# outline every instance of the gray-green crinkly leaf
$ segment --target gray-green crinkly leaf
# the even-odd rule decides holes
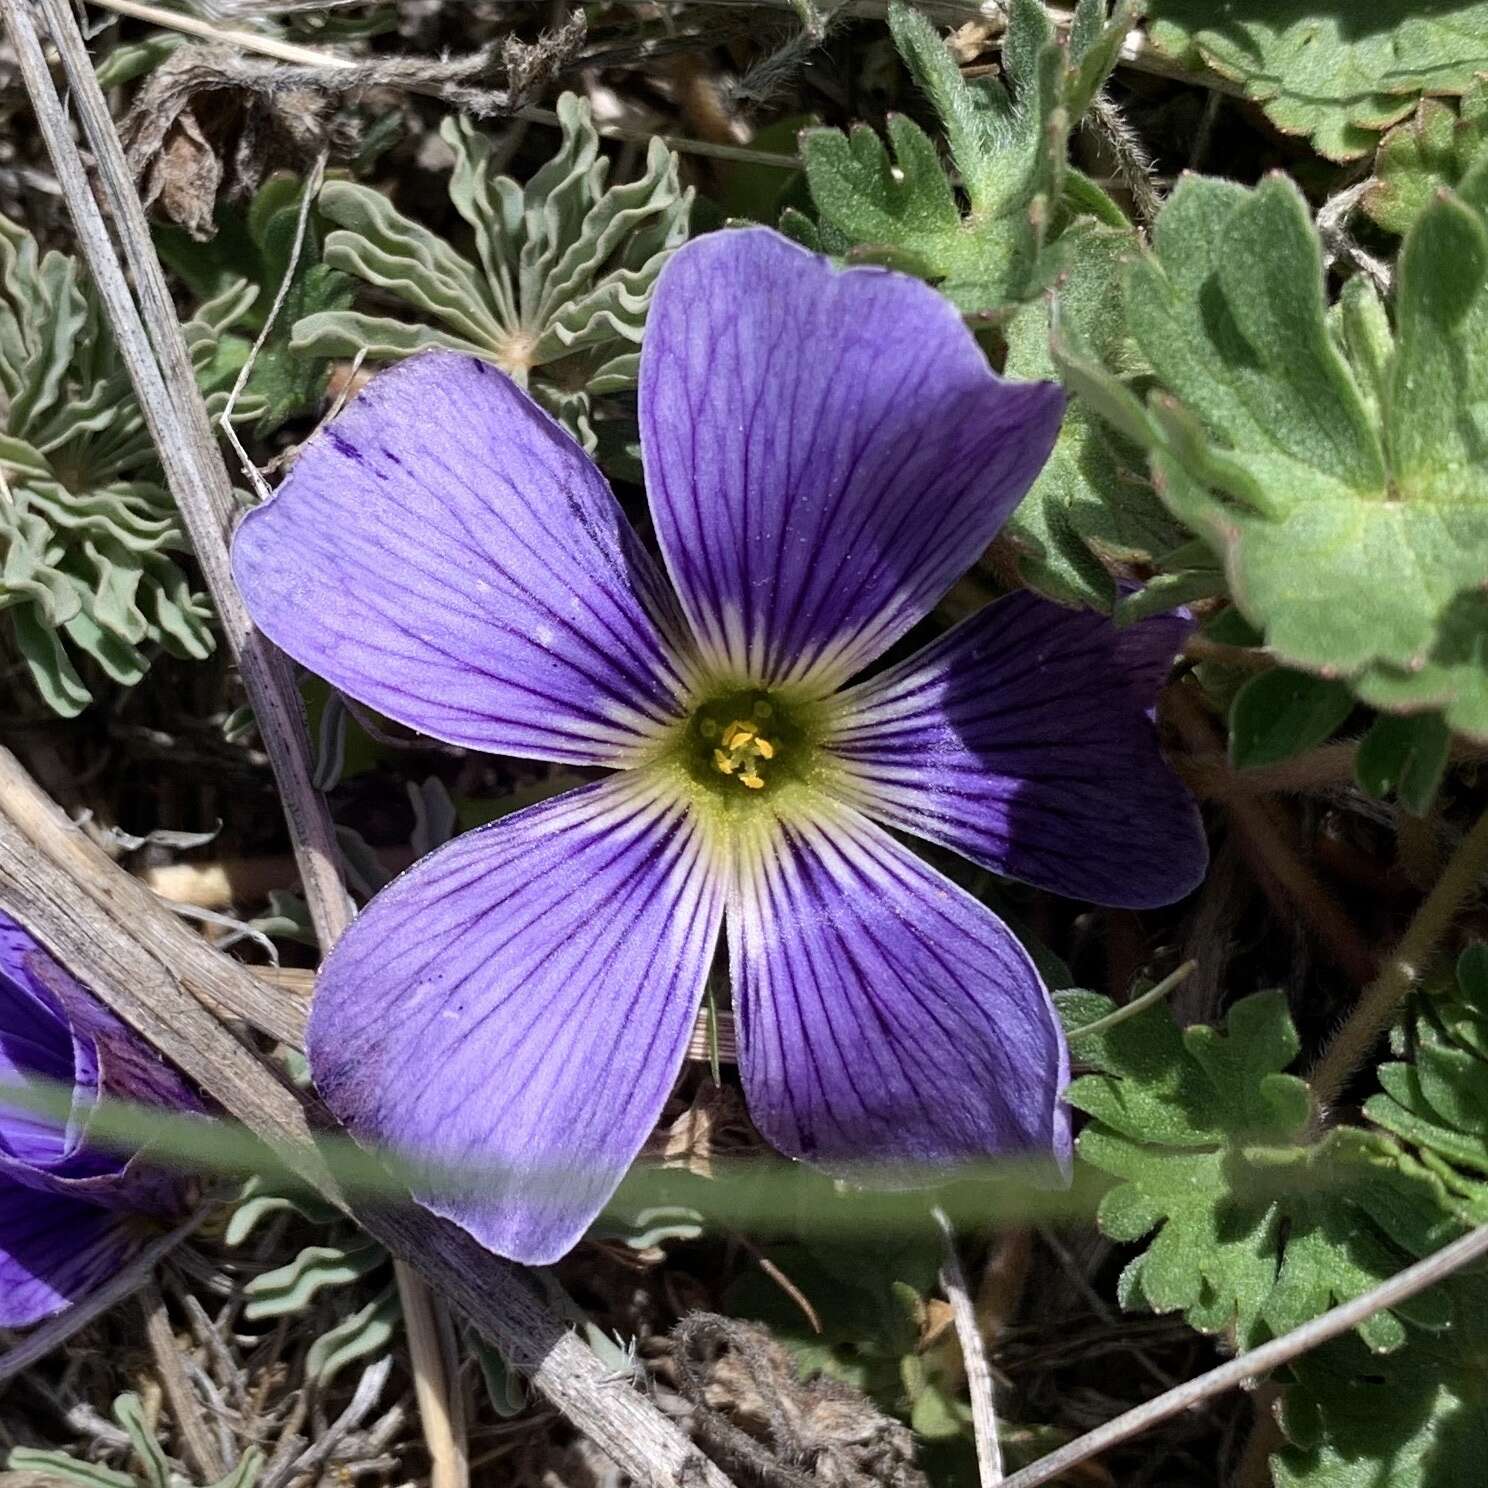
[[[187,546],[137,400],[94,293],[73,259],[54,251],[42,255],[29,232],[0,216],[0,606],[41,698],[60,715],[73,716],[90,701],[90,693],[74,662],[85,653],[113,680],[130,686],[143,677],[154,649],[200,660],[214,649],[208,605],[176,558]],[[256,291],[240,284],[204,305],[183,329],[204,387],[231,376],[233,341],[224,331],[240,317]]]
[[[523,186],[494,169],[492,140],[463,118],[447,118],[441,133],[456,154],[449,195],[473,233],[476,262],[397,211],[382,192],[350,181],[327,181],[319,200],[321,214],[338,228],[325,239],[324,262],[405,303],[413,317],[402,321],[349,310],[308,315],[296,324],[291,347],[323,356],[350,356],[362,351],[379,360],[396,360],[433,346],[458,349],[496,364],[525,386],[592,449],[591,399],[635,386],[644,321],[655,281],[668,255],[686,238],[693,192],[679,183],[677,159],[658,138],[651,142],[643,175],[635,181],[606,187],[608,169],[587,101],[567,92],[557,100],[563,139],[556,155]]]
[[[1442,712],[1451,729],[1488,739],[1488,594],[1483,590],[1488,534],[1488,176],[1487,163],[1432,200],[1403,243],[1393,321],[1368,283],[1352,279],[1331,309],[1326,299],[1320,243],[1297,187],[1278,174],[1254,189],[1194,176],[1181,181],[1156,223],[1152,252],[1135,259],[1124,276],[1128,331],[1151,371],[1143,400],[1136,384],[1113,376],[1070,326],[1064,327],[1055,354],[1072,387],[1122,434],[1146,447],[1156,487],[1167,507],[1220,557],[1234,601],[1279,660],[1299,670],[1346,680],[1355,696],[1386,712]]]
[[[1051,280],[1064,262],[1052,245],[1066,221],[1085,211],[1119,224],[1122,214],[1089,180],[1074,180],[1066,165],[1068,136],[1116,60],[1131,14],[1125,3],[1107,21],[1104,0],[1080,0],[1066,41],[1060,40],[1038,0],[1013,0],[1003,52],[1003,80],[966,81],[936,28],[913,8],[897,0],[889,9],[889,24],[903,60],[941,119],[967,206],[963,208],[931,137],[909,118],[893,115],[886,124],[893,156],[870,126],[857,126],[849,136],[830,128],[806,132],[801,153],[819,224],[809,224],[797,213],[785,227],[818,249],[877,260],[931,279],[963,312],[991,315],[1030,297]]]
[[[65,1452],[17,1448],[10,1452],[5,1464],[11,1473],[33,1475],[44,1480],[76,1484],[84,1488],[171,1488],[180,1483],[145,1416],[140,1396],[128,1391],[115,1398],[113,1409],[115,1419],[123,1429],[141,1469],[137,1476],[79,1458]],[[257,1446],[247,1448],[235,1466],[224,1476],[206,1488],[254,1488],[264,1465],[263,1454]]]

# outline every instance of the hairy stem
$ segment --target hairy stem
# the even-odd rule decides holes
[[[1483,814],[1463,839],[1401,939],[1338,1032],[1333,1037],[1308,1077],[1318,1104],[1324,1109],[1336,1101],[1353,1073],[1361,1066],[1436,953],[1459,913],[1488,870],[1488,812]]]

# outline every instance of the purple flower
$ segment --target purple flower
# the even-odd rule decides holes
[[[99,1103],[109,1096],[196,1112],[201,1107],[178,1076],[85,989],[17,922],[0,912],[0,1327],[23,1327],[64,1309],[112,1275],[159,1227],[185,1213],[186,1188],[178,1178],[90,1141],[90,1120]],[[71,1110],[66,1125],[6,1101],[3,1087],[22,1088],[39,1080],[72,1088]]]
[[[745,1090],[756,1124],[781,1151],[831,1167],[920,1165],[1023,1151],[1068,1161],[1067,1052],[1047,993],[1023,947],[991,912],[897,841],[888,826],[947,846],[989,868],[1076,897],[1135,907],[1173,901],[1200,879],[1206,854],[1195,806],[1160,758],[1150,710],[1185,624],[1167,616],[1125,630],[1020,594],[984,609],[898,666],[852,681],[928,613],[992,538],[1044,463],[1062,416],[1059,389],[998,379],[952,307],[919,281],[873,268],[838,269],[765,229],[714,233],[678,250],[659,279],[641,360],[640,415],[650,506],[666,577],[629,527],[601,474],[571,439],[508,379],[480,361],[430,352],[379,376],[335,424],[307,444],[279,494],[243,522],[234,570],[254,617],[273,641],[354,697],[431,736],[477,749],[613,769],[612,775],[461,837],[425,859],[373,900],[326,962],[312,1011],[308,1054],[322,1096],[359,1139],[493,1170],[479,1188],[431,1184],[418,1197],[502,1254],[531,1263],[556,1259],[585,1231],[652,1128],[675,1079],[725,920]]]

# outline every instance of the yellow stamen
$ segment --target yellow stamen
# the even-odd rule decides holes
[[[777,751],[773,743],[760,735],[758,724],[752,721],[735,719],[724,728],[720,740],[721,747],[715,747],[712,757],[714,765],[721,773],[733,777],[748,790],[762,790],[767,782],[759,773],[759,762],[775,759]]]

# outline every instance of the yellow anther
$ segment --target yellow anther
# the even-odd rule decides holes
[[[712,757],[714,765],[720,772],[734,778],[748,790],[763,790],[766,782],[759,772],[759,762],[774,759],[777,751],[773,743],[760,735],[758,725],[753,721],[734,719],[724,729],[720,738],[721,747],[714,748]]]

